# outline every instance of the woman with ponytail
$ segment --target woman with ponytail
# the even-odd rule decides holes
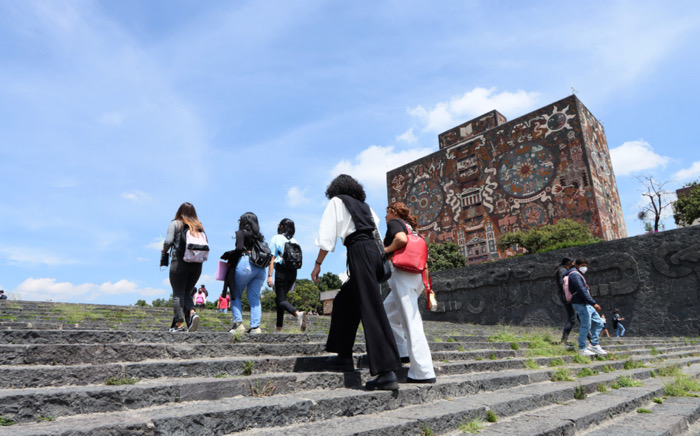
[[[190,263],[183,260],[185,249],[184,233],[187,228],[193,236],[198,236],[200,232],[204,233],[203,227],[197,216],[196,210],[191,203],[185,202],[179,207],[174,219],[170,222],[162,251],[164,257],[172,248],[169,278],[173,293],[174,316],[170,331],[175,332],[196,331],[198,327],[199,317],[195,312],[193,299],[191,293],[201,275],[202,263]],[[187,327],[182,324],[186,323]]]
[[[417,301],[420,295],[425,289],[421,274],[409,272],[394,268],[392,263],[392,274],[388,282],[391,291],[384,301],[385,310],[394,335],[402,362],[410,361],[410,366],[406,382],[413,383],[435,383],[436,381],[431,355],[423,328],[422,320]],[[407,206],[401,202],[394,202],[387,207],[386,212],[387,231],[384,241],[385,250],[391,257],[396,250],[403,248],[407,244],[409,227],[412,233],[417,225],[417,218],[411,214]]]

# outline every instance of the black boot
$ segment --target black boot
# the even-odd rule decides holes
[[[354,372],[354,362],[352,357],[346,357],[334,356],[326,359],[324,363],[324,369],[329,371],[333,371]]]
[[[386,371],[381,373],[375,378],[367,382],[365,386],[367,390],[397,390],[399,386],[396,374],[392,371]]]

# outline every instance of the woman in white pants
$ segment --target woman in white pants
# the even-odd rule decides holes
[[[410,360],[407,382],[412,383],[435,383],[436,381],[430,350],[423,328],[422,320],[417,301],[419,296],[425,289],[421,273],[408,272],[397,269],[392,266],[392,275],[388,282],[391,291],[384,301],[384,307],[392,329],[402,361]],[[407,243],[408,226],[416,227],[416,217],[412,215],[406,205],[401,202],[394,202],[388,206],[386,212],[387,232],[384,240],[385,250],[391,256],[394,251],[404,247]]]

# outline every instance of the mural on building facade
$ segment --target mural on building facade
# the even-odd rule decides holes
[[[499,252],[496,246],[497,237],[504,233],[527,229],[569,218],[588,224],[594,235],[606,240],[626,237],[626,231],[604,131],[601,125],[574,95],[509,122],[497,111],[490,112],[439,135],[440,150],[430,155],[387,173],[388,201],[404,201],[418,217],[419,231],[428,240],[434,242],[456,241],[469,263],[478,263],[514,255],[514,251]]]

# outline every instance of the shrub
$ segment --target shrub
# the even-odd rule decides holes
[[[574,390],[574,398],[578,400],[582,400],[586,398],[587,396],[585,389],[582,385],[578,385]]]
[[[498,421],[498,416],[492,410],[488,410],[487,413],[487,421],[493,423]]]

